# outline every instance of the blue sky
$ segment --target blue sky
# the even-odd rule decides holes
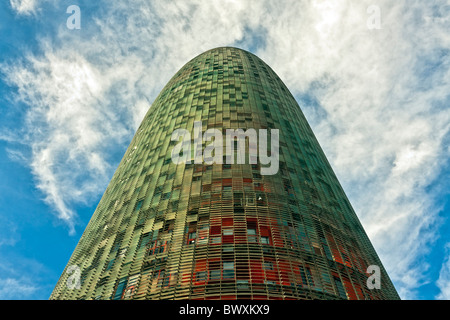
[[[450,6],[447,1],[364,1],[360,0],[258,1],[97,1],[10,0],[0,2],[0,299],[47,299],[57,281],[136,129],[157,94],[179,68],[196,55],[217,46],[237,46],[255,53],[274,69],[296,97],[402,298],[407,299],[450,299],[449,152],[450,104]],[[71,5],[79,5],[81,14],[81,30],[68,30],[66,9]]]

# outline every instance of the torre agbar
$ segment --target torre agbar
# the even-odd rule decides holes
[[[152,104],[131,142],[49,299],[77,299],[140,300],[170,299],[227,300],[244,299],[267,300],[328,299],[400,299],[396,291],[294,97],[273,70],[255,55],[237,48],[221,47],[206,52],[191,60],[177,72]],[[258,148],[267,140],[266,155],[279,151],[271,164],[273,172],[263,172],[269,165],[263,155],[254,160],[254,145],[250,143],[250,135],[232,142],[231,154],[227,153],[225,135],[232,129],[268,133],[259,137]],[[223,134],[223,149],[215,148],[214,162],[198,159],[197,155],[220,138],[194,140],[196,128],[202,134],[211,129]],[[179,128],[192,135],[187,143],[184,162],[173,160],[174,149],[182,143],[172,135]],[[379,270],[379,286],[370,286],[373,266]],[[246,161],[237,162],[237,156],[244,156]],[[272,139],[277,131],[279,140]]]

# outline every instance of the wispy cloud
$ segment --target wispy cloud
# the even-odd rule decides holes
[[[29,299],[41,291],[45,285],[41,285],[42,280],[40,275],[48,273],[48,271],[43,265],[32,259],[25,258],[12,254],[6,259],[2,254],[0,268],[1,275],[0,278],[0,300]],[[14,264],[10,259],[15,259]]]
[[[19,241],[20,237],[20,236],[17,231],[18,229],[15,223],[8,219],[3,217],[0,214],[0,248],[4,246],[13,246]]]
[[[436,283],[439,289],[440,289],[440,293],[436,296],[436,299],[443,300],[450,300],[450,244],[447,244],[445,252],[445,256],[440,272],[439,277]]]
[[[35,18],[45,11],[43,8],[46,4],[55,5],[58,3],[61,4],[61,1],[55,0],[9,0],[9,3],[15,14],[19,16],[31,18]]]
[[[61,28],[57,38],[42,43],[43,55],[31,55],[15,66],[3,67],[11,84],[17,87],[19,100],[30,105],[23,133],[32,152],[30,164],[38,186],[57,213],[73,230],[76,219],[73,206],[101,194],[114,168],[109,153],[130,139],[147,109],[163,86],[182,65],[199,53],[216,46],[240,44],[247,50],[246,39],[255,52],[275,70],[297,97],[309,96],[317,102],[315,106],[299,101],[328,157],[389,272],[397,284],[403,297],[413,298],[417,287],[423,283],[428,266],[424,257],[436,237],[440,206],[427,188],[448,160],[449,151],[443,142],[449,131],[450,53],[450,14],[446,1],[435,1],[431,4],[419,1],[198,1],[161,1],[105,2],[103,11],[89,22],[83,20],[82,29],[77,33]],[[367,7],[377,5],[381,10],[381,29],[369,30]]]
[[[25,14],[27,15],[33,13],[36,8],[36,1],[34,0],[10,0],[11,7],[15,10],[20,14]]]
[[[127,132],[126,123],[120,123],[118,114],[125,113],[105,98],[106,91],[111,89],[107,83],[108,77],[101,76],[100,71],[83,57],[71,51],[61,50],[55,54],[51,48],[47,48],[45,57],[30,57],[22,64],[8,67],[9,80],[18,87],[17,99],[30,105],[23,133],[24,142],[29,144],[31,151],[30,167],[36,179],[37,187],[44,193],[46,201],[56,209],[59,218],[65,221],[73,231],[76,214],[70,209],[70,203],[86,201],[88,197],[99,193],[110,168],[107,160],[108,156],[101,151],[113,142],[123,143],[123,137]]]
[[[36,0],[10,0],[10,4],[13,9],[20,15],[30,15],[34,14],[37,7],[38,1]]]
[[[1,279],[0,277],[0,299],[3,300],[22,299],[26,299],[39,289],[32,284],[33,283],[29,283],[29,280],[17,279],[11,278]]]

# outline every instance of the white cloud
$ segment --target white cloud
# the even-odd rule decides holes
[[[447,244],[446,249],[446,255],[440,271],[439,277],[436,283],[438,288],[440,289],[440,293],[436,296],[436,299],[443,300],[450,300],[450,244]]]
[[[47,13],[43,7],[47,4],[52,4],[54,5],[61,1],[55,0],[9,0],[11,8],[14,10],[17,15],[22,16],[32,17],[36,17],[43,12],[47,14],[43,18],[48,17]]]
[[[26,299],[38,290],[38,287],[35,286],[27,280],[10,278],[0,279],[0,299],[4,300],[19,299]]]
[[[41,278],[42,274],[46,274],[48,271],[42,264],[32,259],[25,258],[13,254],[6,256],[1,256],[0,269],[1,276],[0,279],[0,300],[28,299],[42,292],[45,285],[42,285],[42,280]]]
[[[110,90],[107,75],[101,75],[99,70],[84,58],[71,50],[54,53],[48,46],[44,57],[29,57],[25,63],[8,67],[9,80],[18,87],[18,99],[29,104],[23,136],[24,142],[30,145],[32,154],[30,166],[35,177],[37,186],[45,194],[45,200],[56,209],[59,218],[66,222],[73,232],[76,216],[70,207],[71,203],[84,201],[91,196],[96,196],[102,190],[109,167],[107,154],[102,153],[104,147],[114,142],[122,143],[127,131],[126,124],[121,124],[115,112],[123,114],[122,106],[112,106],[105,96],[105,91]]]
[[[13,246],[20,240],[20,236],[17,231],[17,227],[16,224],[9,220],[5,218],[0,216],[0,248],[3,246]]]
[[[29,15],[34,14],[37,6],[38,1],[34,0],[10,0],[10,4],[13,9],[19,14],[24,15]]]
[[[425,187],[436,178],[447,160],[449,150],[442,147],[443,139],[449,131],[450,116],[448,107],[450,83],[448,50],[450,46],[448,5],[443,1],[435,1],[433,5],[418,1],[231,1],[142,1],[105,3],[104,14],[89,23],[85,20],[80,34],[61,29],[55,42],[43,43],[44,55],[27,57],[23,63],[6,69],[10,82],[18,86],[20,99],[29,105],[25,136],[32,150],[31,166],[38,186],[63,220],[73,228],[76,216],[71,208],[75,204],[101,194],[113,169],[107,153],[128,142],[151,102],[174,73],[191,58],[210,48],[225,45],[255,43],[251,40],[262,35],[264,43],[256,53],[275,70],[295,95],[308,94],[319,102],[319,107],[301,105],[338,176],[389,272],[398,285],[402,296],[408,298],[414,297],[415,289],[423,283],[429,265],[422,258],[436,238],[438,207]],[[367,7],[377,4],[381,9],[381,30],[367,29]],[[87,32],[96,28],[101,31],[93,34]]]

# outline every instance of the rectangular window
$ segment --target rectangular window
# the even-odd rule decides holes
[[[115,259],[111,259],[113,260],[110,260],[107,266],[106,271],[110,270],[114,264]]]
[[[274,270],[273,262],[269,261],[267,261],[263,263],[263,266],[265,270]]]
[[[169,242],[165,241],[157,240],[159,241],[152,241],[149,246],[148,251],[148,255],[152,255],[164,252]]]
[[[224,261],[223,264],[223,278],[226,279],[234,278],[234,261]]]
[[[195,242],[196,236],[196,232],[192,232],[188,234],[188,242],[186,243],[190,244],[194,244]]]
[[[200,235],[198,239],[198,244],[207,244],[208,240],[208,236],[206,235],[202,236]]]
[[[334,280],[336,287],[338,291],[339,296],[342,298],[347,299],[346,290],[345,292],[344,286],[343,286],[341,281],[338,277],[334,276]]]
[[[233,235],[233,229],[223,229],[223,235]]]
[[[268,290],[272,291],[276,291],[278,289],[276,285],[276,282],[275,281],[265,280],[264,282],[267,286]]]
[[[312,287],[314,286],[314,282],[313,277],[311,273],[311,271],[309,267],[304,268],[303,266],[299,266],[299,269],[303,284],[304,288],[305,287],[309,286]]]
[[[234,247],[230,245],[224,245],[222,248],[222,252],[225,253],[229,253],[234,251]]]
[[[166,275],[165,275],[162,282],[162,286],[166,288],[169,287],[170,283],[170,276],[172,275],[168,274]]]
[[[136,211],[140,209],[143,203],[143,200],[140,200],[136,205],[136,210],[135,208]]]
[[[244,290],[249,289],[248,280],[237,280],[237,289]]]
[[[210,273],[210,280],[220,280],[221,272],[221,270],[211,270]]]
[[[210,243],[215,244],[220,244],[221,242],[221,237],[219,236],[220,237],[214,236],[216,237],[211,237],[210,239]]]
[[[161,198],[161,200],[165,200],[170,198],[171,193],[169,191],[168,193],[164,193]]]
[[[127,277],[120,279],[118,285],[117,285],[115,293],[113,297],[113,300],[120,300],[122,297],[122,295],[126,287],[127,281]]]
[[[256,243],[258,242],[257,240],[256,229],[249,229],[251,228],[247,229],[247,238],[248,242],[252,243]]]
[[[260,238],[261,244],[270,244],[270,242],[269,237],[265,236],[261,236]]]
[[[197,272],[196,275],[196,281],[199,282],[203,282],[207,280],[207,272],[205,271],[200,271],[202,272]]]

